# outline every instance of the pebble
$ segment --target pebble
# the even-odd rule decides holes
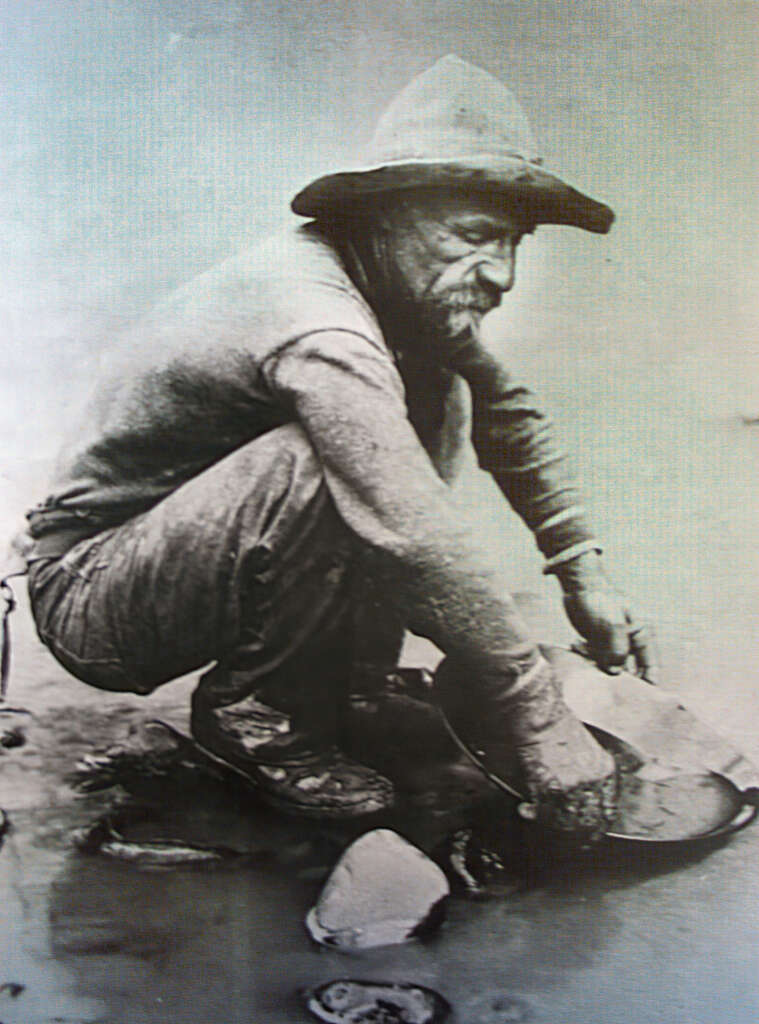
[[[74,846],[85,854],[96,854],[143,868],[166,868],[204,866],[226,863],[251,864],[267,859],[259,853],[240,851],[225,847],[213,847],[194,845],[176,839],[130,840],[125,837],[111,819],[107,816],[89,827],[76,831],[72,836]]]
[[[0,712],[0,752],[24,746],[27,741],[25,726],[31,718],[31,714],[26,709],[1,707]],[[22,716],[20,721],[18,716]]]
[[[482,840],[473,828],[462,828],[447,836],[433,851],[433,856],[445,871],[455,889],[472,898],[485,898],[511,895],[524,887],[524,880],[514,867],[504,860],[502,854]]]
[[[17,726],[9,729],[5,729],[0,732],[0,748],[7,749],[11,749],[23,746],[26,742],[26,736],[23,730]]]
[[[23,984],[15,982],[6,982],[0,985],[0,993],[6,993],[13,999],[17,998],[26,990],[26,986]]]
[[[344,852],[327,881],[317,903],[308,914],[305,925],[316,942],[350,951],[405,942],[433,930],[442,922],[449,888],[445,875],[426,855],[390,829],[377,829],[363,835]]]
[[[174,732],[159,721],[152,720],[133,724],[124,740],[103,750],[86,753],[77,764],[70,780],[77,789],[83,792],[95,792],[123,783],[129,788],[130,781],[136,778],[146,781],[162,781],[178,766],[181,756],[181,745]]]
[[[450,1011],[450,1006],[439,994],[428,988],[410,984],[354,981],[348,978],[330,982],[306,994],[307,1007],[315,1017],[329,1024],[437,1024],[445,1019]]]

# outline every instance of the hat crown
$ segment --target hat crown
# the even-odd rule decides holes
[[[516,158],[537,164],[541,163],[526,115],[513,95],[503,84],[488,73],[451,54],[439,60],[431,67],[411,81],[394,99],[381,116],[364,156],[368,164],[382,164],[413,161],[455,161],[463,157],[477,156]]]
[[[609,207],[580,192],[543,167],[524,111],[509,90],[492,75],[450,54],[411,81],[390,104],[381,117],[360,165],[320,176],[301,189],[290,204],[296,214],[312,217],[334,217],[335,210],[360,209],[370,197],[400,190],[426,187],[477,188],[528,207],[536,223],[569,224],[605,234],[615,218]]]

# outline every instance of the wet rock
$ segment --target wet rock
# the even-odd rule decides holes
[[[503,855],[497,850],[486,845],[473,828],[461,828],[449,836],[432,852],[436,861],[443,869],[455,888],[461,890],[468,896],[481,899],[493,896],[504,896],[512,894],[524,887],[523,877],[513,866],[504,862]]]
[[[20,727],[16,726],[9,729],[3,729],[0,733],[0,748],[7,749],[11,749],[23,746],[26,742],[26,737],[24,732]]]
[[[3,708],[0,712],[0,752],[24,746],[27,740],[24,726],[31,716],[25,709]]]
[[[77,763],[75,771],[67,775],[67,781],[78,791],[88,793],[119,787],[138,798],[155,800],[158,792],[165,801],[167,788],[173,792],[172,800],[191,791],[197,796],[202,790],[222,788],[229,793],[235,791],[251,793],[255,788],[239,770],[202,750],[190,737],[166,721],[155,719],[133,724],[123,740],[106,748],[86,753]]]
[[[425,987],[408,984],[357,981],[343,979],[328,983],[306,994],[306,1005],[313,1015],[328,1024],[437,1024],[445,1019],[450,1011],[450,1006],[439,994]]]
[[[140,814],[127,812],[123,816],[123,825],[118,815],[113,817],[107,816],[89,827],[75,832],[73,836],[74,845],[83,853],[95,854],[134,865],[141,868],[154,869],[184,867],[204,867],[225,864],[248,866],[269,860],[268,851],[243,851],[224,846],[212,846],[190,843],[181,839],[167,838],[143,839],[128,839],[123,832],[124,825],[139,819]]]
[[[25,991],[26,987],[24,984],[13,982],[6,982],[0,985],[0,994],[8,994],[13,999],[15,999]]]
[[[128,840],[110,824],[99,823],[91,829],[74,834],[74,843],[81,852],[90,853],[98,853],[106,857],[147,868],[164,868],[213,864],[221,862],[224,854],[219,850],[195,847],[177,840],[155,840],[133,841]]]
[[[132,780],[163,780],[177,768],[182,756],[181,743],[174,733],[161,722],[155,720],[136,724],[131,727],[123,741],[105,749],[85,754],[78,763],[69,781],[78,789],[85,792],[99,791],[120,784],[128,786]]]
[[[449,886],[441,869],[415,847],[390,829],[378,829],[365,834],[346,850],[332,872],[315,907],[309,912],[306,921],[309,932],[316,941],[345,950],[355,950],[404,942],[433,930],[442,922]]]

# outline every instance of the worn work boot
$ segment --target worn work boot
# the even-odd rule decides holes
[[[288,814],[317,818],[352,818],[371,814],[390,808],[394,797],[392,784],[376,771],[348,758],[337,747],[294,727],[290,716],[263,703],[253,695],[226,706],[210,707],[194,694],[191,724],[192,735],[201,747],[242,771],[257,787],[265,802]]]
[[[455,756],[456,750],[443,726],[432,686],[433,674],[424,668],[401,667],[386,673],[365,673],[352,679],[345,715],[345,748],[352,753],[360,751],[366,761],[393,776],[413,762],[429,762]]]

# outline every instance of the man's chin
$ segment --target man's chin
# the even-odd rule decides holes
[[[481,320],[485,314],[470,307],[463,307],[427,310],[427,315],[416,321],[422,329],[422,337],[426,339],[425,347],[437,355],[438,360],[446,363],[459,352],[470,345],[479,338]]]
[[[456,356],[472,345],[479,337],[480,332],[479,325],[481,316],[474,316],[471,312],[451,314],[433,339],[433,345],[445,363],[455,362]]]
[[[447,318],[447,330],[446,332],[451,339],[459,339],[466,335],[474,335],[479,334],[480,324],[484,314],[478,310],[470,308],[467,308],[450,312]]]

